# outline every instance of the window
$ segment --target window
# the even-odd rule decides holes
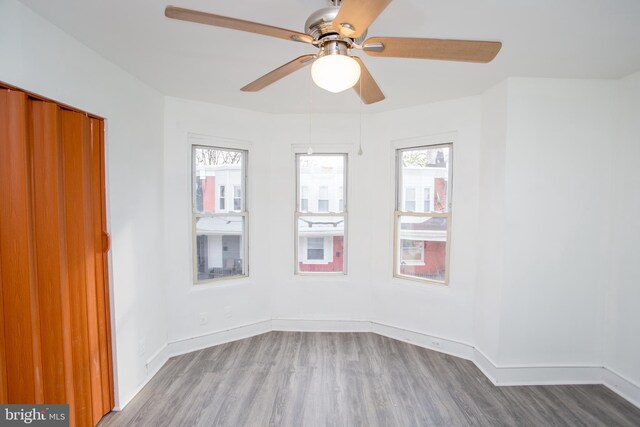
[[[308,237],[307,240],[307,260],[324,260],[324,237]]]
[[[297,195],[295,220],[296,246],[295,251],[296,255],[295,274],[346,274],[346,233],[347,213],[345,209],[347,154],[297,154],[296,159],[296,177]],[[336,208],[335,212],[329,209]]]
[[[424,264],[424,242],[419,240],[415,240],[401,239],[401,262],[407,265],[420,265]]]
[[[429,212],[432,208],[431,201],[431,188],[427,186],[424,190],[424,210],[425,212]]]
[[[221,210],[225,210],[225,186],[223,185],[222,184],[219,188],[219,209]]]
[[[406,189],[405,187],[405,204],[404,202],[405,207],[404,211],[412,212],[416,210],[416,193],[415,188],[411,187],[407,187]]]
[[[246,151],[215,147],[192,145],[193,183],[194,275],[195,284],[223,278],[248,276],[246,235],[248,214],[244,197],[245,192],[247,155]],[[233,188],[233,196],[234,212],[225,211],[226,199],[226,191],[229,187]]]
[[[309,189],[307,186],[302,186],[301,189],[301,199],[300,210],[304,212],[307,212],[309,208],[309,201],[308,197]]]
[[[242,190],[240,186],[234,186],[234,211],[240,211],[242,207]]]
[[[437,145],[400,149],[396,151],[397,170],[397,197],[395,217],[395,240],[394,273],[396,277],[444,284],[448,283],[448,268],[451,209],[451,180],[452,144]],[[416,188],[423,188],[423,202],[420,206],[416,202]]]
[[[326,186],[320,186],[319,188],[318,205],[318,212],[329,212],[328,188],[327,186]]]

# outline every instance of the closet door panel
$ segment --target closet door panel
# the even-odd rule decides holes
[[[38,297],[41,302],[39,312],[41,329],[46,332],[41,335],[44,401],[48,403],[72,403],[73,397],[72,379],[71,340],[69,332],[70,322],[65,247],[66,242],[63,209],[58,108],[55,103],[31,100],[30,102],[33,172],[33,214],[34,220],[36,272],[38,279]]]
[[[8,401],[6,360],[5,343],[4,326],[0,324],[0,403],[7,403]],[[4,320],[3,306],[2,287],[2,274],[1,261],[0,264],[0,319]],[[1,258],[1,252],[0,254],[0,260]]]
[[[92,186],[91,194],[94,223],[93,231],[95,248],[95,273],[97,312],[97,320],[100,373],[99,381],[102,400],[100,407],[101,415],[109,411],[114,407],[113,396],[112,368],[110,354],[111,335],[110,330],[108,277],[107,273],[108,265],[107,255],[109,247],[106,219],[105,198],[104,155],[104,121],[91,118]]]
[[[84,217],[85,225],[85,243],[87,259],[86,268],[86,292],[87,322],[89,333],[90,380],[92,392],[92,416],[95,423],[102,417],[102,393],[100,357],[100,344],[98,312],[96,265],[96,253],[101,250],[101,241],[95,237],[95,228],[100,218],[95,219],[93,197],[95,175],[93,171],[94,131],[94,121],[87,118],[88,132],[87,137],[84,141],[83,165],[85,166],[83,173],[85,213]]]
[[[66,235],[66,253],[68,269],[69,291],[71,348],[75,405],[73,417],[77,426],[94,425],[93,418],[91,373],[92,350],[90,344],[90,332],[87,318],[90,310],[87,306],[87,288],[93,285],[93,275],[89,279],[87,272],[89,268],[94,269],[92,246],[87,244],[90,239],[87,216],[91,214],[87,209],[87,191],[88,159],[87,150],[90,131],[88,118],[81,113],[60,109],[63,183],[64,189],[64,211]]]
[[[36,287],[36,276],[33,257],[34,245],[31,220],[32,209],[31,202],[30,150],[28,138],[28,114],[26,93],[0,89],[0,201],[0,254],[2,261],[0,282],[3,308],[4,348],[4,362],[6,366],[2,383],[6,383],[6,403],[34,402],[43,403],[40,351],[40,331],[38,317],[38,305]]]

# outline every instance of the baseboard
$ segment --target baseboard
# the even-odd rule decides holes
[[[479,349],[475,347],[474,352],[473,360],[476,365],[494,385],[499,386],[547,385],[588,384],[602,384],[603,366],[591,365],[580,366],[572,365],[556,365],[520,366],[502,366],[498,365],[491,360]]]
[[[145,365],[146,373],[146,378],[137,388],[132,394],[124,398],[120,398],[117,406],[112,409],[117,412],[122,411],[126,406],[147,384],[164,365],[170,357],[168,353],[168,345],[165,344],[152,355],[147,361]]]
[[[270,319],[261,321],[236,327],[192,337],[178,340],[168,343],[168,350],[171,357],[177,356],[210,347],[266,333],[272,331]]]
[[[371,328],[369,321],[351,320],[299,319],[289,318],[275,318],[271,320],[271,327],[273,331],[311,332],[370,332]]]
[[[602,384],[636,406],[640,408],[640,386],[611,369],[603,366],[553,366],[549,365],[529,366],[500,366],[495,363],[479,349],[470,344],[444,338],[374,321],[314,319],[274,318],[237,327],[170,342],[150,357],[146,364],[147,378],[132,395],[122,401],[116,411],[120,410],[126,406],[171,357],[238,340],[274,331],[317,332],[369,332],[468,360],[472,361],[495,386],[560,385],[573,384]]]
[[[495,386],[517,386],[550,385],[591,384],[600,384],[605,386],[640,409],[640,386],[610,368],[601,366],[498,366],[492,361],[480,350],[476,348],[474,352],[474,363]]]
[[[626,378],[611,368],[605,367],[603,375],[603,384],[610,389],[640,409],[640,385]]]
[[[114,411],[121,411],[147,384],[151,379],[164,365],[168,360],[172,357],[217,345],[262,334],[271,331],[271,320],[265,320],[258,322],[228,329],[170,342],[161,348],[148,359],[145,366],[147,371],[146,378],[131,395],[120,399],[119,405],[113,408]]]
[[[394,339],[443,353],[469,360],[473,360],[473,352],[474,348],[470,344],[418,332],[407,329],[378,322],[371,322],[371,332]]]

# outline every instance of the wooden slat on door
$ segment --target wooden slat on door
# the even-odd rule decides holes
[[[31,219],[32,209],[31,198],[30,159],[28,139],[28,124],[27,95],[21,92],[0,89],[0,201],[0,255],[1,259],[0,278],[3,309],[3,354],[5,367],[1,383],[6,384],[6,400],[12,402],[43,402],[40,351],[40,334],[37,308],[36,275],[33,256],[34,246]]]
[[[68,331],[69,322],[68,285],[65,250],[65,229],[62,208],[62,190],[58,114],[58,106],[54,103],[30,100],[31,115],[33,211],[35,240],[35,260],[38,283],[39,310],[41,329],[46,332],[41,335],[42,348],[44,401],[48,403],[69,403],[73,396],[69,392],[73,389],[65,387],[66,380],[72,378],[71,373],[66,371],[65,354],[69,352],[71,343]]]
[[[65,229],[68,237],[66,241],[66,256],[68,261],[69,293],[69,304],[72,308],[71,313],[71,345],[75,406],[74,410],[76,426],[93,425],[92,391],[91,382],[91,366],[92,352],[89,335],[87,300],[87,263],[91,262],[93,268],[92,256],[87,253],[87,216],[86,184],[87,168],[86,141],[89,137],[89,126],[88,119],[80,113],[60,109],[62,168],[63,173]]]

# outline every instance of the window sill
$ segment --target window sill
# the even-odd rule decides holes
[[[397,273],[393,275],[393,283],[398,285],[407,284],[407,282],[413,283],[415,285],[433,285],[440,288],[444,287],[445,288],[449,288],[449,284],[448,280],[443,281],[439,281],[427,279],[420,278],[412,276],[404,275]]]

